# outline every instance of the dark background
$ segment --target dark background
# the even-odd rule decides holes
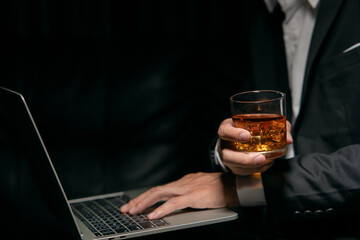
[[[247,67],[245,41],[246,21],[243,3],[229,7],[225,1],[178,0],[164,1],[133,0],[129,1],[94,0],[90,1],[71,0],[65,1],[38,0],[34,1],[16,0],[2,4],[3,17],[1,59],[2,64],[0,85],[20,92],[25,96],[62,183],[68,199],[161,184],[177,179],[188,172],[211,171],[208,148],[216,135],[217,128],[221,121],[230,116],[228,102],[229,96],[240,91]],[[4,161],[1,168],[1,197],[9,202],[18,197],[28,201],[24,208],[32,206],[32,201],[36,202],[32,189],[33,185],[27,179],[28,174],[25,166],[19,166],[17,162]],[[22,209],[9,210],[10,215],[21,214]],[[205,232],[210,229],[200,228],[196,231]],[[30,223],[26,230],[34,228]]]

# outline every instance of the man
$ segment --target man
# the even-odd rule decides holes
[[[352,219],[360,213],[360,128],[358,107],[360,102],[360,1],[355,0],[299,1],[266,1],[258,0],[249,2],[247,12],[249,21],[248,28],[251,74],[251,81],[245,81],[244,89],[274,89],[286,92],[289,100],[288,119],[292,121],[292,134],[294,142],[290,147],[287,159],[277,159],[271,168],[267,170],[268,161],[263,157],[255,154],[247,155],[227,149],[218,148],[220,159],[219,164],[224,164],[233,174],[249,176],[235,176],[228,173],[203,173],[188,175],[177,181],[150,190],[124,206],[121,210],[133,214],[138,213],[159,200],[168,200],[164,204],[149,214],[149,218],[157,218],[184,207],[206,208],[213,207],[266,205],[268,216],[274,222],[293,222],[298,234],[302,231],[326,229],[326,232],[356,235],[356,224]],[[250,138],[246,131],[234,128],[231,120],[227,119],[220,125],[218,133],[221,140],[236,141],[246,141]],[[265,171],[260,175],[248,175],[258,171]],[[285,14],[285,20],[281,14],[280,8]]]

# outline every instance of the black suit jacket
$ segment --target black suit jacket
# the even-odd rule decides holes
[[[273,167],[262,175],[269,218],[281,221],[295,219],[313,226],[318,227],[313,221],[317,223],[335,223],[339,225],[360,212],[360,114],[359,110],[360,102],[360,47],[344,52],[348,48],[360,42],[360,0],[322,0],[319,5],[317,18],[308,57],[299,116],[293,126],[293,134],[296,157],[289,160],[277,160]],[[277,13],[280,7],[272,14],[268,12],[262,0],[258,0],[249,4],[248,18],[249,24],[249,44],[251,64],[251,80],[245,84],[246,88],[259,89],[270,88],[282,90],[290,94],[287,82],[287,74],[284,47],[282,40],[281,20],[284,17]],[[357,231],[351,224],[346,226],[346,231]]]

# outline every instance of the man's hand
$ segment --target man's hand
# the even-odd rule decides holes
[[[274,159],[266,159],[265,156],[259,153],[244,153],[231,149],[229,142],[248,142],[250,139],[250,134],[247,130],[240,128],[236,128],[231,118],[227,118],[220,125],[218,130],[218,134],[220,139],[220,144],[218,144],[218,148],[220,156],[224,165],[228,167],[234,174],[239,175],[250,175],[257,172],[264,172],[272,166]],[[292,137],[290,133],[291,129],[291,124],[287,121],[287,143],[291,144],[293,141]]]
[[[200,209],[209,208],[232,207],[238,206],[239,203],[236,191],[235,180],[235,176],[230,173],[198,173],[194,174],[189,174],[176,181],[160,186],[152,188],[131,201],[120,209],[123,213],[136,214],[140,213],[149,207],[160,201],[167,201],[148,215],[148,219],[155,219],[160,218],[176,210],[186,208],[188,207]]]

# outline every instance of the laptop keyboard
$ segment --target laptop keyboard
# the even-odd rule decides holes
[[[168,224],[164,219],[150,220],[144,214],[132,215],[124,214],[120,212],[119,208],[130,200],[125,194],[121,196],[113,197],[82,202],[78,203],[72,203],[71,206],[75,215],[97,236],[103,236],[134,231],[168,225]]]

